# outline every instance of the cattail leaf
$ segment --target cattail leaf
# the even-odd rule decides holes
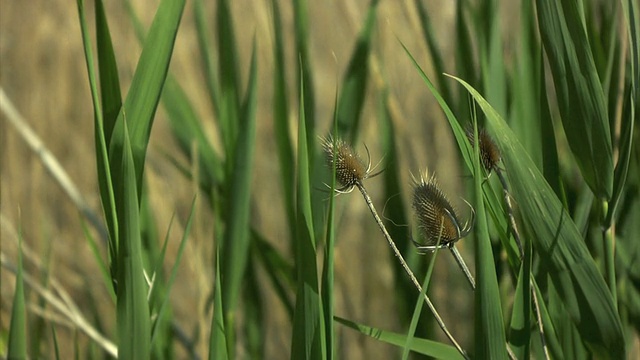
[[[342,86],[342,89],[338,103],[337,110],[337,114],[338,138],[347,139],[354,145],[357,141],[357,137],[361,115],[366,93],[368,77],[368,62],[371,44],[371,40],[376,19],[376,11],[379,0],[372,0],[369,7],[364,25],[359,34],[355,48],[350,60]]]
[[[474,294],[475,312],[475,356],[486,359],[507,359],[505,332],[501,308],[500,295],[489,234],[485,207],[483,199],[482,184],[484,173],[481,168],[480,157],[478,142],[475,142],[474,151],[474,176],[476,197],[475,202],[476,217],[475,228],[475,249],[476,277],[477,285]],[[478,138],[476,126],[474,138]]]
[[[230,175],[228,188],[229,206],[226,218],[226,226],[222,249],[223,253],[222,264],[222,292],[226,323],[229,331],[233,331],[233,321],[238,303],[249,254],[251,198],[251,184],[256,135],[257,73],[256,45],[254,41],[246,96],[244,102],[240,127],[242,131],[239,135],[233,154],[233,170]],[[234,349],[229,348],[231,355]]]
[[[550,187],[505,122],[476,90],[461,79],[452,77],[467,88],[484,112],[503,155],[503,160],[510,179],[514,198],[520,209],[535,248],[541,255],[545,265],[549,268],[549,274],[558,291],[565,308],[578,330],[583,341],[589,344],[598,355],[607,358],[624,358],[625,350],[621,323],[610,293],[592,258],[576,226]]]
[[[537,0],[538,23],[545,51],[548,57],[554,80],[558,105],[569,145],[585,180],[598,198],[611,199],[613,184],[613,155],[606,102],[586,33],[580,10],[580,2],[575,0],[559,2],[541,1]]]
[[[136,171],[126,121],[118,123],[124,136],[123,158],[121,159],[122,169],[118,172],[123,178],[117,181],[123,184],[118,212],[120,239],[118,258],[113,260],[118,262],[117,293],[118,356],[122,359],[147,359],[150,355],[150,327],[149,308],[147,300],[147,293],[148,287],[145,281],[142,259],[142,252]]]
[[[333,320],[347,327],[357,331],[364,335],[368,336],[380,341],[400,347],[405,345],[407,336],[405,335],[383,330],[377,328],[364,325],[342,318],[336,316]],[[464,359],[462,355],[452,346],[426,339],[414,338],[411,343],[410,348],[414,352],[439,359]]]
[[[112,169],[119,169],[124,145],[124,128],[118,124],[126,121],[130,135],[132,152],[136,169],[136,175],[138,194],[141,195],[142,176],[147,147],[156,109],[161,95],[173,50],[174,42],[186,0],[163,0],[159,6],[144,44],[133,79],[125,100],[124,106],[118,116],[109,148],[110,158]],[[121,176],[112,175],[117,179]]]
[[[296,245],[295,254],[297,274],[296,303],[293,322],[291,359],[326,359],[326,348],[325,327],[317,271],[315,233],[313,229],[313,224],[309,154],[312,150],[308,148],[308,137],[305,118],[305,109],[304,84],[300,83],[300,105],[298,126],[297,183],[296,212]],[[302,73],[300,78],[304,79]]]
[[[6,349],[8,358],[13,359],[27,359],[27,333],[26,310],[26,306],[24,290],[23,271],[22,248],[22,235],[21,231],[18,237],[18,258],[16,274],[15,290],[12,305],[8,337],[7,349]]]
[[[229,352],[227,348],[227,338],[223,305],[221,283],[221,268],[218,250],[216,253],[216,262],[214,290],[213,311],[213,315],[211,325],[209,343],[209,360],[224,360],[229,359]]]

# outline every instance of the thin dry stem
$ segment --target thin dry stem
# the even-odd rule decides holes
[[[465,275],[473,291],[476,289],[476,284],[475,280],[465,262],[455,245],[451,245],[450,249],[458,265]]]
[[[389,245],[413,283],[420,293],[422,292],[422,287],[411,270],[386,229],[373,204],[373,203],[364,186],[360,181],[356,185],[362,194],[368,207]],[[424,299],[439,326],[452,343],[465,359],[469,359],[469,357],[452,335],[447,328],[444,322],[433,304],[425,292]]]

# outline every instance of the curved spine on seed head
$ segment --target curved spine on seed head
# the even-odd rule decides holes
[[[478,138],[479,140],[478,144],[481,162],[486,171],[490,175],[492,170],[499,170],[498,165],[501,159],[501,154],[497,146],[494,141],[485,129],[478,129]],[[465,133],[471,145],[473,146],[475,142],[474,130],[472,126],[467,126]]]
[[[328,165],[331,169],[335,165],[336,180],[342,186],[335,191],[339,193],[347,193],[352,191],[355,186],[362,185],[363,180],[377,175],[378,173],[371,175],[371,160],[368,148],[365,146],[367,153],[368,160],[366,166],[364,162],[360,157],[345,141],[328,136],[322,139],[322,147],[326,157]]]
[[[414,180],[413,206],[418,223],[418,226],[425,240],[425,245],[414,241],[418,251],[423,253],[433,251],[437,248],[451,247],[455,242],[469,234],[472,228],[475,215],[473,207],[465,201],[470,207],[472,211],[471,219],[462,225],[456,212],[444,193],[442,192],[437,183],[435,176],[432,175],[427,182],[423,176],[418,180]]]

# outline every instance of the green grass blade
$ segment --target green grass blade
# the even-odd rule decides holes
[[[433,29],[431,20],[423,1],[415,0],[414,2],[417,9],[423,36],[432,60],[437,84],[443,97],[447,103],[453,104],[454,102],[450,86],[444,75],[447,71],[445,68],[443,57],[436,37],[436,33]]]
[[[101,254],[100,249],[93,236],[87,227],[85,222],[81,221],[83,232],[88,243],[95,260],[99,267],[101,276],[112,300],[115,305],[116,300],[116,296],[113,288],[111,285],[111,279],[109,271],[107,265],[103,259]]]
[[[411,350],[417,353],[433,357],[439,359],[447,359],[451,360],[458,359],[464,359],[457,349],[452,346],[426,339],[414,338],[411,345]],[[335,321],[347,327],[380,341],[400,347],[404,346],[406,342],[406,335],[396,333],[382,330],[364,325],[345,319],[338,317],[334,317]]]
[[[52,340],[54,347],[54,351],[55,359],[57,360],[61,359],[60,355],[60,351],[56,333],[55,328],[52,324],[51,328],[52,334]]]
[[[317,273],[315,233],[313,229],[313,224],[309,154],[310,150],[307,141],[308,137],[305,116],[305,109],[304,84],[300,83],[300,109],[298,125],[298,148],[297,201],[296,212],[297,216],[296,229],[296,246],[295,253],[297,273],[296,304],[293,323],[291,359],[326,359],[325,327]]]
[[[110,237],[109,240],[109,251],[110,259],[115,259],[117,254],[118,232],[114,190],[112,185],[111,172],[108,161],[108,144],[105,137],[102,106],[100,100],[100,94],[98,90],[98,83],[94,63],[95,62],[86,17],[84,5],[84,0],[78,0],[77,3],[78,10],[88,75],[91,92],[94,111],[94,127],[96,159],[98,172],[98,178],[102,202]],[[115,278],[115,268],[112,268],[112,279]]]
[[[242,131],[239,135],[234,152],[235,157],[233,161],[234,167],[230,176],[229,210],[226,222],[227,226],[224,237],[222,267],[223,275],[222,292],[225,315],[225,321],[229,331],[233,330],[234,319],[249,253],[251,183],[256,134],[257,73],[256,45],[254,41],[249,80],[240,127]]]
[[[18,259],[16,273],[15,291],[12,304],[11,317],[9,328],[7,351],[8,358],[13,359],[27,359],[27,330],[26,307],[23,276],[22,243],[22,233],[20,230],[18,245]]]
[[[194,141],[196,147],[198,162],[198,166],[200,178],[198,184],[208,194],[225,182],[225,176],[223,164],[219,156],[215,151],[207,137],[201,122],[190,100],[174,77],[169,73],[162,96],[162,103],[167,113],[168,121],[172,131],[172,134],[176,139],[181,151],[190,159],[194,158],[193,150]]]
[[[581,15],[579,9],[580,3],[576,0],[553,2],[537,0],[538,23],[545,51],[548,57],[554,80],[558,105],[568,142],[584,178],[596,196],[602,199],[610,199],[612,195],[613,181],[613,155],[605,96],[599,79]]]
[[[219,77],[216,69],[214,55],[211,50],[211,43],[209,36],[212,32],[208,26],[209,18],[206,12],[202,0],[194,0],[194,16],[197,34],[198,46],[203,68],[206,78],[206,84],[211,105],[212,105],[214,114],[217,118],[219,117],[220,103],[220,90],[218,86],[218,81]]]
[[[553,282],[557,287],[564,305],[582,338],[599,356],[614,358],[625,358],[625,349],[621,323],[610,293],[574,223],[558,199],[504,121],[477,91],[464,81],[454,77],[459,82],[467,88],[482,109],[486,116],[502,154],[506,170],[512,185],[513,196],[521,211],[536,250],[541,256]]]
[[[238,135],[239,125],[237,121],[240,110],[240,84],[239,73],[237,68],[238,64],[237,47],[234,32],[232,17],[229,7],[228,0],[221,0],[217,2],[217,18],[218,48],[220,83],[220,108],[219,125],[222,139],[228,158],[233,158],[234,145]]]
[[[227,348],[227,338],[226,333],[222,298],[221,279],[221,267],[218,250],[216,254],[216,277],[214,287],[213,315],[211,324],[209,344],[209,360],[224,360],[229,359],[229,352]]]
[[[480,55],[480,72],[485,96],[500,114],[506,115],[507,111],[506,67],[504,63],[502,42],[500,29],[501,21],[499,9],[499,1],[495,0],[486,0],[481,2],[477,20],[477,32],[479,39],[478,44]]]
[[[163,301],[157,310],[157,314],[156,315],[158,320],[154,324],[151,333],[151,344],[155,340],[158,327],[158,321],[164,318],[164,314],[166,311],[167,305],[169,301],[169,294],[174,283],[177,277],[178,266],[182,257],[186,242],[189,236],[195,210],[196,202],[195,196],[194,198],[189,215],[173,266],[168,281],[164,290],[164,294]],[[162,256],[160,256],[158,265],[164,264],[164,256],[166,247],[163,247],[162,252]],[[157,266],[156,272],[161,272],[161,266]]]
[[[155,114],[167,73],[181,17],[186,0],[163,0],[159,6],[144,44],[131,85],[127,94],[123,108],[118,117],[110,146],[110,158],[120,162],[122,149],[124,148],[124,128],[118,124],[125,121],[125,113],[130,134],[132,152],[136,169],[137,188],[141,189],[144,159]],[[118,165],[112,162],[113,167]]]
[[[334,359],[336,354],[334,350],[335,346],[335,334],[333,321],[334,311],[334,257],[335,235],[336,230],[335,217],[336,180],[335,176],[336,172],[336,164],[332,161],[331,172],[330,191],[328,208],[327,212],[324,262],[322,272],[322,286],[321,291],[324,320],[326,333],[325,335],[327,348],[326,349],[327,359]],[[338,112],[338,100],[337,95],[338,91],[336,89],[336,96],[334,106],[335,111],[334,115],[332,139],[338,138],[337,132],[338,128],[337,124],[339,119]],[[333,158],[336,156],[334,147],[334,151]]]
[[[145,280],[143,267],[140,226],[136,171],[133,158],[133,152],[130,145],[126,122],[120,122],[124,136],[124,144],[121,173],[123,177],[121,181],[124,186],[121,201],[121,213],[119,217],[120,243],[117,261],[118,265],[117,308],[118,354],[120,359],[147,359],[150,355],[150,327],[149,308],[147,300],[147,285]]]
[[[355,144],[357,141],[357,137],[361,114],[365,98],[367,85],[368,73],[368,61],[371,45],[371,40],[376,18],[376,11],[378,0],[372,0],[369,7],[364,25],[358,37],[356,46],[350,60],[343,83],[337,109],[337,115],[338,137],[342,139],[348,139],[350,143]]]
[[[476,279],[477,285],[474,300],[476,312],[475,317],[475,356],[486,359],[506,359],[507,355],[505,346],[506,342],[501,306],[500,295],[489,234],[485,208],[483,199],[482,184],[484,176],[480,163],[480,156],[477,142],[475,142],[474,150],[475,154],[474,158],[475,204],[476,217],[475,226],[475,246]],[[478,139],[476,125],[474,138]]]
[[[117,65],[103,2],[102,0],[95,1],[96,35],[100,81],[100,91],[102,103],[104,126],[103,130],[105,135],[106,143],[110,142],[112,132],[122,105],[122,99]]]
[[[288,101],[286,75],[286,66],[285,62],[283,32],[281,20],[279,1],[272,0],[273,21],[274,33],[274,66],[273,103],[274,131],[278,153],[278,157],[281,175],[280,179],[282,191],[284,195],[283,200],[287,217],[289,234],[291,244],[295,239],[295,190],[294,183],[295,179],[294,158],[292,143],[290,136],[289,126]]]
[[[531,261],[532,255],[531,242],[526,241],[523,245],[525,255],[518,275],[509,330],[510,334],[509,341],[513,346],[515,355],[519,359],[529,359],[531,350],[530,346],[533,326],[531,322],[531,313],[532,305],[530,281],[531,281]]]
[[[253,230],[251,243],[257,259],[263,263],[266,272],[278,297],[283,304],[290,320],[293,318],[294,308],[292,301],[289,298],[289,290],[295,288],[296,281],[294,268],[283,255],[278,252],[270,243]]]
[[[309,54],[308,27],[308,13],[306,0],[292,0],[294,15],[294,30],[296,46],[296,52],[301,67],[301,71],[298,75],[298,84],[303,87],[298,89],[299,93],[303,95],[304,99],[304,117],[306,124],[307,143],[312,145],[316,133],[315,128],[315,96],[312,66],[312,59]],[[309,154],[312,168],[315,155],[315,152],[311,151]]]

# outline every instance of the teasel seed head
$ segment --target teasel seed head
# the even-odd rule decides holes
[[[435,250],[437,248],[451,247],[455,242],[469,234],[473,221],[473,207],[472,210],[472,219],[462,226],[456,212],[444,193],[442,192],[437,183],[435,176],[431,176],[427,182],[422,176],[419,180],[415,180],[413,199],[413,206],[418,223],[418,226],[425,240],[424,244],[413,241],[419,252],[423,253]]]
[[[497,146],[485,129],[478,129],[479,144],[478,145],[482,164],[489,175],[492,170],[498,170],[498,164],[501,159],[501,155]],[[474,130],[472,126],[467,126],[466,133],[467,137],[472,146],[474,145]]]
[[[332,168],[335,162],[336,179],[342,187],[335,190],[340,193],[349,192],[357,185],[362,183],[362,181],[370,176],[370,160],[366,167],[364,162],[352,148],[347,143],[340,139],[334,139],[330,136],[322,139],[322,145],[327,161],[329,167]]]

